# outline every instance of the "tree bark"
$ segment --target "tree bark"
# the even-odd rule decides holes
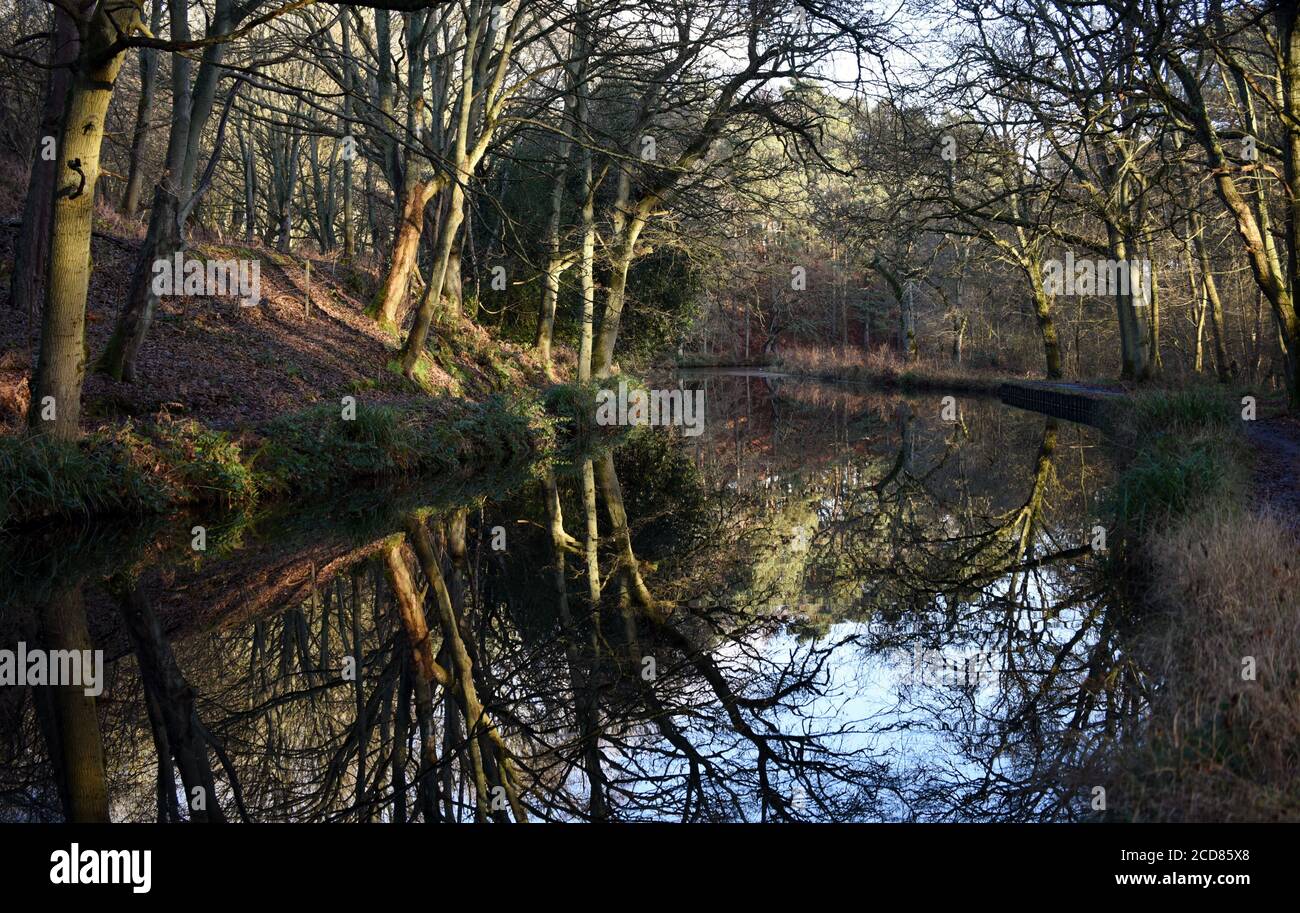
[[[45,157],[45,137],[57,138],[64,113],[72,74],[70,66],[78,57],[79,37],[75,23],[60,6],[53,8],[53,29],[49,52],[50,69],[35,151],[33,156],[21,227],[15,239],[14,267],[10,288],[10,306],[28,313],[30,327],[34,326],[49,257],[50,229],[57,161]]]
[[[575,96],[579,76],[575,67],[568,67],[566,79],[568,83],[564,100],[564,110],[561,121],[562,134],[557,151],[558,164],[553,179],[550,202],[550,213],[546,232],[545,245],[547,257],[543,275],[543,287],[534,344],[547,377],[553,377],[551,350],[561,277],[571,262],[560,254],[560,236],[565,190],[570,164],[571,142],[569,138],[576,101]]]
[[[198,166],[201,135],[212,110],[218,76],[226,46],[220,42],[205,49],[195,80],[191,85],[191,63],[185,55],[172,55],[172,124],[168,142],[166,170],[155,191],[146,238],[133,269],[131,282],[108,344],[96,363],[96,370],[122,382],[134,381],[136,359],[150,328],[159,299],[152,286],[153,264],[185,249],[184,227],[177,222],[183,206],[192,207],[191,195]],[[190,41],[186,0],[169,0],[172,40],[179,42]],[[235,28],[231,0],[218,0],[209,35],[223,35]]]
[[[594,266],[596,236],[594,203],[595,191],[592,151],[588,134],[589,108],[585,83],[579,88],[576,110],[576,118],[582,138],[581,152],[583,183],[582,187],[583,199],[581,215],[582,237],[579,267],[581,296],[580,339],[577,370],[578,383],[587,383],[591,380],[592,368],[595,295]]]
[[[1194,214],[1192,223],[1193,231],[1193,241],[1200,270],[1200,279],[1210,319],[1211,337],[1214,350],[1216,373],[1219,380],[1227,383],[1230,379],[1229,361],[1226,350],[1223,309],[1207,245],[1205,240],[1203,220]]]
[[[95,698],[85,694],[83,686],[65,685],[53,686],[54,729],[57,734],[57,748],[51,747],[68,821],[74,823],[107,823],[110,819],[103,751]],[[47,650],[89,651],[93,647],[87,626],[81,584],[70,582],[55,586],[40,615],[40,626],[43,644]]]
[[[1035,259],[1030,262],[1028,270],[1034,302],[1035,319],[1044,350],[1046,378],[1057,379],[1064,377],[1062,359],[1059,341],[1052,314],[1052,299],[1044,287],[1042,274],[1041,261]]]
[[[458,233],[464,217],[464,183],[469,177],[469,173],[461,173],[451,191],[446,214],[440,225],[434,264],[411,330],[401,350],[400,361],[403,374],[408,378],[413,377],[439,306],[442,305],[443,315],[454,319],[459,317],[459,299],[453,296],[443,296],[454,261],[457,273],[459,269],[459,258],[453,256],[458,239]],[[459,275],[454,280],[459,291]]]
[[[413,269],[419,249],[426,207],[441,187],[442,182],[437,180],[411,180],[403,196],[403,203],[392,249],[390,266],[379,289],[366,313],[387,327],[399,327],[405,318],[408,293]],[[407,168],[408,175],[415,172],[415,163],[408,161]]]
[[[133,33],[139,27],[140,0],[107,0],[97,7],[87,26],[69,91],[68,104],[57,149],[56,178],[50,232],[50,250],[40,348],[33,381],[28,427],[36,433],[46,433],[65,441],[78,437],[82,388],[87,357],[85,342],[86,304],[90,273],[90,246],[93,226],[94,194],[100,171],[100,156],[105,127],[104,120],[125,52],[107,53],[120,35]]]
[[[138,212],[143,176],[142,157],[149,130],[155,82],[158,68],[158,51],[154,48],[141,48],[140,56],[141,89],[137,108],[136,121],[129,158],[128,176],[123,196],[122,211],[127,218],[134,218]],[[163,0],[154,0],[150,18],[150,33],[157,35],[161,27]]]
[[[610,284],[606,292],[605,307],[593,355],[596,377],[609,377],[613,371],[613,361],[625,299],[628,274],[635,255],[635,247],[641,231],[645,224],[644,217],[634,216],[625,228],[611,264]]]

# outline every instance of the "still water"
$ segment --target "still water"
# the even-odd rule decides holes
[[[665,428],[640,428],[614,449],[517,474],[456,483],[415,480],[252,516],[209,516],[32,532],[0,542],[0,648],[103,650],[102,693],[28,685],[0,687],[0,820],[150,820],[355,821],[1043,821],[1083,819],[1107,743],[1142,714],[1147,683],[1125,648],[1124,613],[1094,535],[1105,519],[1110,470],[1096,431],[980,399],[961,400],[945,415],[941,395],[909,397],[753,373],[690,375],[673,382],[706,391],[707,423],[698,438]],[[205,550],[195,550],[195,526],[204,526]]]

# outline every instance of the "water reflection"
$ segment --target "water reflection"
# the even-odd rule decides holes
[[[91,643],[107,653],[108,683],[98,699],[67,688],[0,689],[0,816],[8,820],[494,821],[715,820],[1060,820],[1088,815],[1088,785],[1110,739],[1142,711],[1146,684],[1126,652],[1122,608],[1089,541],[1108,479],[1093,432],[987,402],[962,402],[946,417],[939,397],[908,399],[757,376],[686,379],[707,389],[707,433],[691,440],[643,428],[618,448],[479,492],[410,490],[367,494],[269,517],[214,520],[207,553],[189,549],[191,521],[127,530],[109,527],[5,543],[2,642],[71,649]]]

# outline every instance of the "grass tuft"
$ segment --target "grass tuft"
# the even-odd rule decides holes
[[[1249,482],[1245,440],[1230,397],[1221,389],[1207,386],[1175,391],[1150,391],[1132,395],[1116,417],[1115,432],[1119,445],[1131,454],[1114,490],[1114,510],[1121,530],[1140,538],[1198,509],[1235,506],[1244,502]]]
[[[47,518],[114,513],[156,513],[173,505],[206,503],[236,506],[251,504],[257,497],[257,485],[238,444],[221,432],[210,430],[195,422],[166,420],[150,426],[126,425],[93,433],[74,443],[43,437],[6,436],[0,439],[0,490],[7,493],[0,507],[0,528]]]

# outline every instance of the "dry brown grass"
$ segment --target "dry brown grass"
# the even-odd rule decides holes
[[[1274,517],[1219,503],[1147,537],[1144,556],[1152,569],[1148,606],[1163,615],[1148,627],[1149,670],[1158,684],[1143,737],[1117,755],[1112,772],[1111,813],[1132,820],[1201,821],[1300,821],[1300,540]],[[1254,657],[1254,681],[1242,676],[1247,657]]]
[[[864,353],[858,349],[844,353],[836,347],[806,346],[782,351],[777,369],[786,373],[823,379],[865,382],[881,387],[908,390],[945,390],[976,393],[996,393],[999,385],[1012,376],[1005,372],[977,368],[944,360],[922,359],[909,363],[902,360],[892,350],[880,349]]]

